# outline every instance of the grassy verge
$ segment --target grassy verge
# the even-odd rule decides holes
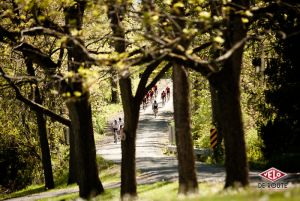
[[[44,185],[32,185],[30,186],[29,186],[25,188],[15,192],[8,194],[0,194],[0,200],[2,200],[16,197],[20,197],[32,194],[41,192],[45,191],[45,189]]]
[[[116,165],[109,161],[104,160],[103,158],[97,155],[97,164],[100,171],[99,172],[102,183],[108,183],[119,182],[120,180],[120,169],[119,165]],[[0,194],[0,200],[2,200],[12,198],[21,197],[37,193],[40,193],[45,191],[44,185],[30,185],[24,189],[8,194]],[[56,184],[56,188],[48,191],[46,192],[55,191],[61,189],[75,188],[73,187],[77,186],[77,184],[67,185],[67,181],[68,177],[65,175],[69,175],[67,173],[68,169],[65,169],[66,172],[61,173],[61,178],[57,178],[59,182],[55,182]],[[78,196],[78,193],[73,194]],[[70,195],[66,195],[67,197]]]
[[[245,201],[243,200],[252,201],[260,200],[263,201],[279,201],[283,200],[288,201],[298,201],[300,196],[300,187],[291,187],[288,189],[283,191],[265,190],[263,191],[253,187],[245,189],[238,189],[222,190],[223,183],[199,183],[199,194],[195,195],[183,196],[177,196],[177,183],[159,182],[154,184],[140,185],[138,187],[139,200],[144,201],[177,201],[175,200],[196,201],[202,200],[209,201],[224,201],[222,200],[231,201]],[[114,188],[112,189],[107,189],[105,193],[93,199],[94,200],[105,200],[103,201],[119,200],[120,188]],[[55,201],[64,200],[73,200],[78,198],[78,193],[75,193],[67,195],[43,200]]]

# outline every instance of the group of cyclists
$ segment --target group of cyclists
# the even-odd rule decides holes
[[[113,132],[114,138],[114,143],[117,143],[118,139],[120,142],[120,140],[124,140],[125,138],[125,136],[123,131],[124,125],[124,121],[123,123],[122,118],[119,118],[118,122],[117,120],[115,120],[113,121],[111,127]]]
[[[154,113],[155,118],[156,117],[158,112],[158,103],[156,100],[158,93],[158,88],[156,84],[151,90],[147,92],[147,93],[143,99],[142,105],[144,110],[146,108],[148,103],[152,103],[152,109]],[[122,118],[118,118],[120,119],[118,120],[115,119],[112,123],[111,126],[114,137],[114,143],[116,143],[121,140],[125,140],[125,135],[123,131],[124,125],[124,121],[123,123]],[[162,106],[164,106],[165,102],[169,100],[170,96],[170,87],[167,86],[166,88],[162,90],[161,94]]]
[[[162,105],[164,105],[167,100],[169,100],[170,96],[170,88],[167,86],[165,90],[162,91],[161,96],[162,101]]]
[[[152,103],[154,98],[155,99],[156,99],[158,92],[158,88],[156,84],[151,90],[149,90],[143,99],[142,106],[143,104],[143,108],[144,110],[147,106],[150,101]]]
[[[156,84],[145,96],[143,99],[142,106],[144,110],[147,107],[148,103],[152,103],[152,109],[154,113],[155,118],[158,112],[158,104],[156,100],[158,93],[158,89]],[[167,86],[166,88],[162,90],[161,95],[162,105],[163,107],[165,103],[170,97],[170,87]]]

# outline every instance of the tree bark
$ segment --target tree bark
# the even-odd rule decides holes
[[[223,67],[220,72],[210,78],[210,82],[217,91],[216,107],[218,111],[217,110],[220,131],[224,137],[225,151],[225,158],[226,176],[225,187],[233,187],[237,185],[245,186],[248,185],[248,168],[244,135],[240,98],[240,78],[244,46],[242,45],[224,62]],[[225,39],[225,49],[227,50],[231,49],[233,45],[239,42],[247,36],[247,26],[241,22],[241,16],[237,13],[238,9],[234,11],[231,11],[228,21],[228,27],[224,33]],[[249,1],[245,0],[241,1],[232,2],[244,8],[249,7]]]
[[[234,186],[237,184],[243,186],[248,185],[248,166],[247,161],[244,134],[242,118],[240,100],[239,78],[235,76],[232,73],[228,72],[221,74],[224,76],[219,81],[223,83],[218,86],[217,100],[218,99],[217,103],[218,113],[220,119],[219,124],[220,132],[222,132],[224,138],[225,148],[225,158],[226,176],[225,187]],[[228,67],[234,68],[237,64],[238,65],[236,61],[226,62],[226,65],[233,65]]]
[[[119,97],[118,88],[117,73],[113,68],[111,71],[111,76],[110,80],[111,86],[111,103],[119,103]]]
[[[136,197],[137,195],[136,170],[135,157],[136,159],[136,131],[139,117],[140,101],[136,101],[132,93],[131,78],[120,77],[119,84],[121,92],[121,98],[123,107],[124,115],[124,127],[125,139],[121,143],[122,154],[121,173],[121,199],[123,199],[127,196]],[[122,25],[122,21],[126,6],[126,3],[119,3],[113,0],[109,5],[109,9],[108,16],[110,20],[110,25],[113,32],[113,36],[119,39],[114,41],[114,46],[115,50],[119,53],[123,53],[126,49],[125,42],[125,33]]]
[[[192,137],[191,130],[190,97],[190,91],[188,73],[187,69],[180,63],[175,62],[173,64],[173,94],[174,108],[175,130],[175,134],[177,149],[178,162],[179,184],[179,188],[178,193],[184,193],[182,194],[193,193],[198,193],[198,187],[197,178],[196,174],[194,154]],[[173,15],[177,16],[176,23],[181,29],[174,25],[173,26],[174,31],[176,37],[182,37],[183,33],[182,32],[186,25],[185,21],[180,18],[186,14],[183,7],[177,9],[177,11],[173,10]],[[187,38],[183,37],[180,42],[180,45],[187,48],[190,42]],[[172,3],[173,7],[177,3],[186,3],[185,1],[177,0],[173,0]]]
[[[68,185],[69,185],[77,182],[77,178],[76,176],[77,174],[76,169],[77,171],[76,164],[75,147],[74,133],[73,132],[72,127],[69,127],[69,136],[70,142],[69,159],[69,168]]]
[[[47,133],[46,120],[42,111],[38,110],[35,111],[36,115],[37,125],[40,144],[42,157],[42,164],[44,173],[45,181],[45,188],[48,189],[53,189],[54,187],[54,183],[52,167],[50,150],[48,140]],[[29,59],[24,55],[27,73],[31,76],[35,76],[35,71],[33,67],[33,64],[30,59]],[[38,85],[37,84],[34,88],[34,99],[35,103],[37,103],[41,105],[43,104],[43,99],[42,99]]]
[[[220,115],[217,113],[221,110],[217,108],[218,106],[218,95],[218,91],[210,81],[209,84],[211,97],[212,115],[212,123],[215,127],[217,130],[217,144],[214,150],[213,149],[214,157],[217,163],[221,163],[223,159],[223,153],[224,151],[221,144],[223,138],[221,128],[219,125],[220,123]],[[209,1],[212,17],[215,17],[222,16],[222,0],[209,0]],[[221,50],[217,48],[215,44],[213,44],[210,50],[210,54],[213,59],[214,59],[218,58],[221,54]],[[216,33],[212,32],[210,33],[212,38],[217,36]],[[218,71],[220,69],[220,65],[219,67]]]
[[[192,137],[191,133],[190,110],[190,105],[189,96],[190,91],[189,86],[188,73],[186,69],[182,65],[174,64],[173,67],[173,91],[174,109],[175,131],[177,150],[178,163],[179,179],[179,193],[187,194],[188,193],[195,193],[198,191],[198,187],[197,178],[195,170],[195,163],[193,145]]]
[[[89,96],[90,95],[86,94],[81,97],[74,100],[70,100],[67,104],[69,111],[70,116],[72,123],[72,130],[74,134],[75,148],[75,154],[77,163],[76,167],[78,167],[76,172],[77,174],[77,181],[79,185],[79,193],[80,197],[86,198],[93,197],[105,191],[99,179],[98,171],[96,161],[96,154],[94,137],[93,133],[92,116],[91,111],[91,107],[89,103]]]
[[[79,195],[83,198],[91,198],[105,191],[99,178],[96,160],[96,152],[93,129],[91,106],[89,100],[89,90],[83,86],[84,79],[78,75],[77,79],[70,78],[67,90],[71,95],[71,96],[67,102],[67,106],[69,110],[69,114],[71,121],[71,125],[74,143],[74,149],[70,148],[71,152],[73,149],[77,164],[75,165],[76,179],[79,185]],[[84,10],[87,2],[85,1],[77,1],[77,3],[72,6],[65,9],[65,19],[68,33],[72,28],[80,31],[82,27]],[[79,68],[83,63],[86,68],[90,66],[86,63],[89,59],[86,54],[84,54],[80,48],[76,48],[76,45],[73,40],[67,40],[68,60],[68,70],[74,73],[78,73]],[[73,95],[75,91],[80,92],[81,96],[77,97]],[[81,39],[77,37],[77,41],[84,45]],[[72,147],[72,138],[70,144]]]
[[[135,107],[141,103],[136,103],[131,94],[131,80],[128,78],[119,80],[120,85],[122,101],[124,113],[124,126],[125,140],[121,141],[122,156],[121,171],[121,197],[122,199],[127,196],[136,197],[137,195],[136,171],[136,133],[139,117],[139,107]]]
[[[223,158],[223,153],[224,151],[222,147],[222,139],[223,139],[221,127],[219,126],[220,124],[221,119],[220,118],[220,114],[217,113],[221,110],[218,107],[218,102],[220,102],[218,99],[218,90],[215,89],[212,83],[209,83],[211,98],[212,118],[212,122],[215,127],[216,127],[217,131],[217,144],[214,150],[213,151],[214,157],[216,161],[216,163],[221,163],[224,157]],[[222,100],[221,101],[222,103]]]
[[[36,111],[37,124],[40,143],[42,155],[42,163],[44,172],[45,180],[45,188],[48,189],[53,189],[54,187],[53,173],[52,168],[50,151],[47,136],[46,120],[42,112],[38,111]],[[37,85],[35,88],[35,102],[42,104],[42,99]]]

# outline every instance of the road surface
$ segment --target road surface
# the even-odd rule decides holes
[[[150,104],[145,110],[141,108],[140,117],[137,131],[136,152],[136,165],[138,170],[140,170],[141,174],[137,180],[138,184],[151,183],[159,181],[173,181],[178,179],[177,166],[177,161],[175,156],[168,156],[163,153],[168,144],[168,124],[173,118],[173,102],[172,95],[163,107],[160,98],[161,91],[165,89],[167,85],[170,86],[172,85],[170,80],[162,80],[158,85],[159,94],[157,100],[159,104],[158,114],[156,118],[155,118]],[[99,154],[106,159],[117,163],[121,163],[121,147],[119,141],[116,145],[113,141],[113,136],[111,135],[106,138],[103,143],[98,144],[96,148],[97,150],[97,154]],[[225,177],[224,167],[209,165],[198,162],[196,164],[198,180],[201,181],[223,181]],[[171,88],[171,95],[172,93],[172,86]]]
[[[140,184],[152,183],[160,181],[174,181],[178,180],[177,165],[177,161],[175,156],[168,156],[163,153],[168,143],[168,123],[173,119],[173,105],[172,94],[170,99],[163,107],[160,98],[156,99],[159,101],[159,108],[157,117],[155,119],[150,105],[145,110],[141,109],[140,118],[137,132],[136,153],[136,164],[137,168],[141,173],[137,179],[137,183]],[[113,135],[107,135],[102,141],[97,143],[96,147],[97,153],[106,159],[111,160],[116,163],[121,163],[121,151],[120,142],[114,144]],[[199,162],[196,162],[196,166],[198,181],[223,182],[225,178],[225,172],[223,167],[214,165],[210,165]],[[72,193],[78,192],[78,187],[62,189],[38,193],[18,198],[8,199],[11,201],[36,200],[38,199],[55,197]],[[256,186],[258,181],[261,181],[257,171],[250,171],[250,179],[251,185]],[[172,86],[170,81],[171,80],[163,80],[158,84],[159,96],[160,97],[160,93],[167,85]],[[118,182],[104,185],[104,189],[121,186]],[[300,174],[296,174],[290,177],[293,182],[300,182]],[[285,181],[289,181],[288,177]],[[172,93],[172,88],[171,86],[171,95]]]

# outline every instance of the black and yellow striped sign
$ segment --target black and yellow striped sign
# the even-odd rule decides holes
[[[210,131],[210,140],[211,148],[214,149],[216,147],[217,143],[217,130],[214,128],[213,127]]]

